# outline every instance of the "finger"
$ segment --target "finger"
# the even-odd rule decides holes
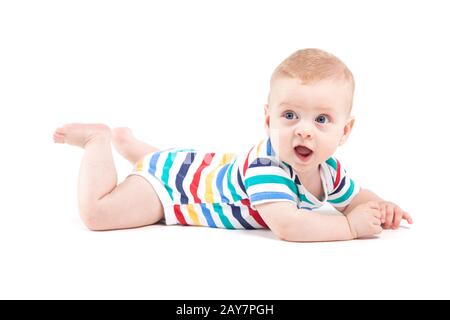
[[[374,226],[373,229],[374,234],[378,234],[382,232],[382,230],[383,230],[381,226]]]
[[[381,222],[383,225],[385,221],[386,211],[386,207],[387,206],[383,205],[381,207],[381,215],[380,220],[381,218]]]
[[[380,204],[378,202],[374,201],[370,201],[366,204],[371,208],[380,210]]]
[[[413,222],[412,217],[405,211],[403,211],[402,219],[403,218],[405,220],[407,220],[408,224],[412,224]]]
[[[385,228],[390,229],[392,225],[394,213],[393,208],[392,206],[387,205],[386,208],[385,224]]]
[[[403,212],[399,207],[395,207],[394,210],[393,228],[393,229],[397,229],[399,227],[403,214]]]
[[[372,224],[377,225],[381,225],[381,213],[380,211],[375,209],[371,209],[369,213],[372,215],[372,219],[371,220]]]
[[[369,213],[373,216],[377,218],[377,219],[381,219],[382,214],[381,211],[381,210],[374,209],[370,209]]]
[[[373,224],[379,226],[381,225],[381,220],[375,217],[374,218],[372,221]]]

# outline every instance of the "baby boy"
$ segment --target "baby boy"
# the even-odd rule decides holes
[[[288,241],[321,241],[346,240],[370,236],[380,233],[383,229],[398,228],[402,219],[412,224],[411,216],[394,203],[385,201],[371,191],[359,187],[333,155],[338,147],[346,142],[353,128],[354,118],[351,114],[354,86],[353,75],[343,62],[331,54],[317,49],[304,49],[294,53],[283,61],[274,71],[270,83],[270,92],[265,109],[265,125],[267,136],[242,154],[175,148],[160,150],[136,139],[128,128],[117,128],[111,131],[105,124],[69,124],[57,129],[53,138],[56,143],[66,143],[84,148],[84,154],[80,169],[78,191],[79,211],[83,221],[90,230],[106,230],[137,227],[157,223],[204,226],[233,229],[247,229],[270,228],[278,238]],[[112,156],[111,141],[121,155],[134,164],[134,171],[121,183],[117,185],[117,176]],[[341,215],[320,214],[314,210],[329,202]]]

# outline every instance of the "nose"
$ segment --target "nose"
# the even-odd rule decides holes
[[[304,123],[299,123],[295,130],[295,135],[297,135],[304,139],[311,139],[312,137],[312,130]]]

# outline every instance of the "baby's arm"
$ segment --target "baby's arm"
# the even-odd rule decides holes
[[[354,208],[354,211],[347,216],[329,215],[315,213],[297,208],[293,203],[287,202],[274,202],[256,205],[256,208],[270,229],[282,240],[300,242],[326,241],[347,240],[365,236],[373,235],[381,232],[380,221],[381,214],[377,205],[372,202]]]
[[[343,208],[338,210],[345,215],[346,215],[351,212],[354,208],[361,204],[367,203],[367,202],[371,201],[380,202],[384,201],[384,200],[370,190],[361,188],[357,195],[353,198],[350,204]]]
[[[367,203],[371,201],[375,201],[380,205],[382,226],[385,229],[394,228],[392,229],[398,228],[402,219],[406,220],[409,224],[413,223],[411,216],[394,203],[386,201],[381,198],[373,192],[367,189],[361,189],[348,206],[338,210],[345,215],[349,214],[353,209],[362,204]]]

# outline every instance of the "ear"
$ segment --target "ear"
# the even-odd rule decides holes
[[[268,104],[265,104],[264,107],[265,114],[264,116],[265,122],[264,124],[266,132],[269,136],[270,126],[270,119],[269,108]]]
[[[355,117],[353,116],[351,116],[348,120],[344,128],[344,131],[339,143],[339,145],[343,145],[347,140],[351,132],[355,121]]]

